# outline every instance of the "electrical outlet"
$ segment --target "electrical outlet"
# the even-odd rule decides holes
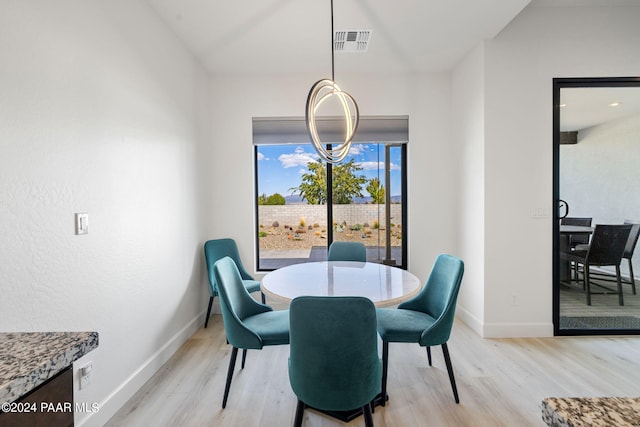
[[[91,383],[92,373],[93,367],[92,362],[90,362],[81,367],[79,371],[80,376],[79,387],[81,389],[85,388]]]

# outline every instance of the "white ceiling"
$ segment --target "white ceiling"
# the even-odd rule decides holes
[[[331,0],[146,0],[191,51],[211,73],[234,74],[309,72],[331,74]],[[334,0],[334,29],[371,29],[373,32],[368,51],[364,53],[335,53],[335,76],[343,72],[408,73],[450,70],[463,56],[482,41],[494,37],[532,0]]]
[[[319,73],[323,78],[331,75],[331,0],[145,0],[211,74]],[[437,72],[450,70],[472,49],[482,41],[494,37],[527,5],[546,7],[578,7],[589,5],[635,4],[637,0],[334,0],[334,30],[361,29],[373,30],[367,53],[335,53],[335,71],[337,80],[341,73],[355,72],[394,73]],[[577,130],[640,111],[640,90],[609,89],[563,89],[562,97],[567,106],[561,110],[561,130]],[[608,106],[614,99],[623,103],[617,109]]]
[[[560,131],[577,131],[606,122],[640,114],[640,87],[580,87],[578,88],[561,88],[560,95]],[[615,103],[619,105],[610,105]]]

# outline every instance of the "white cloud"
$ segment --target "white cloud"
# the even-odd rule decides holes
[[[352,144],[350,147],[349,151],[349,155],[357,155],[361,154],[367,150],[368,146],[364,144]]]
[[[303,150],[305,149],[301,147],[297,147],[293,153],[287,154],[281,154],[278,158],[284,168],[288,168],[302,166],[306,167],[307,163],[316,161],[319,156],[315,153],[308,153]]]
[[[361,162],[355,163],[359,166],[364,170],[384,170],[385,164],[384,166],[384,162],[381,162],[369,161],[367,162]],[[400,166],[396,164],[392,163],[390,165],[390,169],[393,170],[400,170]]]
[[[270,160],[266,157],[265,157],[263,153],[259,152],[258,151],[257,158],[258,161],[263,160]]]

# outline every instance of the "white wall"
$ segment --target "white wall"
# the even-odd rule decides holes
[[[457,237],[461,257],[465,263],[465,274],[458,298],[457,315],[478,332],[482,333],[481,325],[484,318],[485,290],[484,282],[485,245],[485,230],[484,153],[485,149],[484,130],[484,46],[480,45],[463,60],[454,70],[452,79],[453,89],[452,93],[453,105],[452,112],[453,120],[457,125],[452,129],[457,151],[459,184],[456,190],[459,200],[458,220],[459,224]]]
[[[93,381],[87,389],[75,391],[77,401],[100,404],[100,411],[87,420],[87,414],[76,414],[77,424],[102,425],[201,323],[207,300],[201,264],[202,216],[198,161],[200,146],[210,133],[203,120],[211,117],[206,113],[208,77],[143,3],[136,1],[61,0],[55,1],[0,1],[0,185],[0,289],[0,331],[99,331],[100,346],[75,366],[75,371],[87,360],[94,362]],[[74,236],[74,212],[89,212],[90,226],[89,235]]]
[[[570,216],[593,217],[593,224],[612,224],[621,223],[626,220],[640,221],[640,195],[637,190],[640,179],[640,115],[633,116],[585,129],[580,130],[578,134],[578,145],[560,145],[560,198],[567,201],[570,207]],[[633,256],[634,266],[640,266],[640,249]],[[621,265],[624,275],[628,274],[628,263],[624,260]],[[635,267],[634,272],[636,277],[640,272],[640,267]]]
[[[484,142],[485,198],[484,202],[485,234],[484,317],[476,329],[481,329],[484,336],[552,335],[552,211],[555,207],[552,198],[552,77],[604,76],[637,76],[640,69],[640,55],[636,54],[640,41],[640,6],[614,6],[554,7],[538,6],[534,3],[517,16],[496,38],[485,43],[485,125]],[[531,213],[537,209],[548,214],[543,218],[533,218]]]
[[[342,88],[352,94],[357,101],[362,115],[408,115],[410,133],[408,149],[409,233],[409,268],[424,281],[436,256],[439,252],[456,252],[455,207],[456,203],[455,184],[457,167],[452,157],[450,138],[450,78],[445,74],[411,76],[339,75],[335,76]],[[216,219],[208,224],[208,238],[228,236],[237,240],[242,258],[250,269],[255,265],[253,157],[251,118],[263,116],[303,116],[308,90],[323,74],[314,75],[266,76],[213,76],[211,92],[213,103],[214,147],[209,155],[214,182],[209,197],[213,206],[219,201],[239,207],[234,211],[216,210]]]

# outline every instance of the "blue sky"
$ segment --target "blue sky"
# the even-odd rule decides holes
[[[279,193],[285,197],[291,195],[289,188],[298,186],[301,182],[301,176],[308,171],[306,163],[316,161],[319,157],[311,144],[289,144],[287,145],[266,145],[258,146],[258,194],[264,194],[268,196],[275,193]],[[352,158],[364,169],[357,171],[369,179],[378,176],[384,186],[384,145],[372,143],[368,144],[352,144],[346,161]],[[401,151],[400,147],[391,147],[391,195],[399,195],[401,191]],[[363,196],[369,196],[363,187]]]

